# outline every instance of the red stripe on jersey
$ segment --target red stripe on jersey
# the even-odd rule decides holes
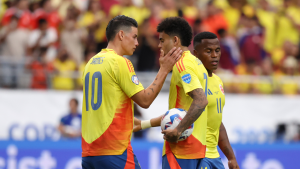
[[[125,58],[124,58],[127,64],[129,71],[130,73],[131,71],[131,70],[127,59]]]
[[[167,153],[166,151],[167,160],[169,164],[170,168],[171,169],[181,169],[181,168],[173,154],[172,151],[168,151]],[[167,150],[171,150],[170,149],[168,142],[167,141],[165,145]]]
[[[185,55],[183,55],[183,57],[181,59],[181,63],[183,67],[183,70],[186,70],[184,64],[183,63],[183,59]]]
[[[180,68],[181,72],[180,73],[184,70],[183,69],[179,61],[178,64]]]
[[[178,63],[176,63],[176,66],[179,72],[180,74],[181,72],[178,66]]]
[[[131,146],[130,141],[127,149],[127,159],[124,169],[131,169],[135,168],[134,154]]]

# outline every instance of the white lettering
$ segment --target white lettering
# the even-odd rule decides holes
[[[38,161],[40,168],[41,169],[52,169],[56,168],[56,159],[52,157],[51,158],[51,154],[50,151],[42,151],[41,156]]]
[[[17,164],[16,157],[18,153],[18,150],[16,146],[14,145],[9,145],[7,149],[8,160],[7,161],[7,169],[17,169]]]
[[[248,153],[246,156],[245,160],[242,162],[242,166],[244,166],[241,168],[248,169],[258,169],[260,167],[261,163],[256,157],[257,156],[253,153]]]
[[[161,154],[159,149],[157,148],[151,148],[149,151],[149,169],[156,169],[161,168],[162,165],[158,162],[160,162]]]
[[[31,169],[36,167],[37,163],[35,158],[31,157],[25,157],[21,159],[19,163],[19,169]]]
[[[82,166],[81,165],[82,159],[80,157],[76,157],[71,159],[67,162],[65,169],[81,169]]]

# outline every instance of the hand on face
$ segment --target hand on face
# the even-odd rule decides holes
[[[181,58],[182,52],[181,48],[177,48],[175,47],[173,48],[165,55],[163,50],[161,49],[160,57],[159,60],[161,69],[162,69],[168,73],[170,72],[177,61]]]

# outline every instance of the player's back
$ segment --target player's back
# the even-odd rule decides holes
[[[207,146],[206,157],[211,158],[217,158],[220,156],[218,152],[217,148],[219,137],[219,130],[222,120],[223,106],[224,108],[225,102],[225,97],[224,93],[222,80],[215,74],[213,74],[212,77],[208,77],[207,94],[208,103],[207,108],[207,125],[206,138]]]
[[[202,88],[206,94],[207,78],[207,71],[200,60],[193,55],[189,51],[185,51],[182,57],[176,64],[173,68],[173,70],[170,87],[169,100],[169,109],[176,108],[184,108],[187,112],[190,107],[193,100],[188,94],[190,92],[198,88]],[[196,159],[205,157],[206,133],[207,114],[205,109],[201,115],[194,123],[194,129],[192,135],[185,140],[177,143],[171,143],[165,142],[164,150],[163,155],[168,151],[172,151],[174,155],[178,158],[183,159]]]
[[[133,102],[129,97],[144,89],[138,81],[132,65],[130,61],[123,57],[118,55],[112,49],[104,49],[92,58],[86,65],[83,75],[83,96],[82,119],[82,157],[90,156],[111,155],[119,155],[123,153],[129,144],[133,126]]]

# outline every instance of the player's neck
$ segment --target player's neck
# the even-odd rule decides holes
[[[213,76],[213,71],[212,71],[208,69],[206,69],[208,73],[208,76],[211,77]]]
[[[117,44],[113,42],[109,42],[107,48],[108,49],[113,49],[118,55],[123,56],[124,54],[123,50],[120,45],[117,45]]]
[[[180,47],[183,52],[188,51],[189,51],[188,47],[182,46],[180,46]]]

